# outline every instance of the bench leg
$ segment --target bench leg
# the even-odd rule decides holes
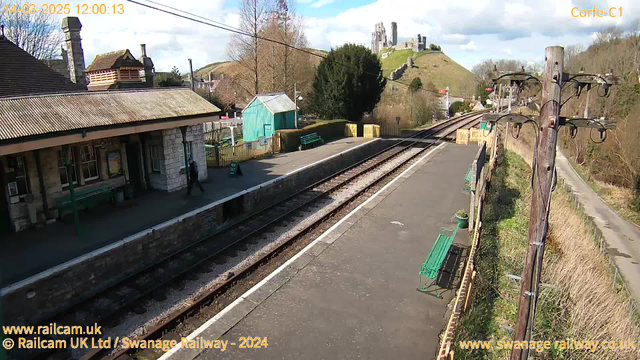
[[[437,292],[437,289],[435,289],[436,284],[437,280],[437,276],[431,283],[425,287],[422,287],[422,277],[424,276],[420,276],[420,280],[418,288],[416,290],[423,293],[434,296],[440,299],[442,299],[442,295]]]

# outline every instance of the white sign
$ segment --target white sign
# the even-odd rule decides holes
[[[263,146],[267,146],[268,144],[268,138],[267,138],[263,136],[262,136],[258,138],[259,144]]]

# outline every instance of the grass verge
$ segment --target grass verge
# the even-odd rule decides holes
[[[577,340],[616,341],[635,340],[636,349],[616,351],[599,348],[594,351],[552,348],[544,351],[530,353],[538,359],[640,359],[640,328],[629,307],[629,295],[614,287],[607,263],[599,251],[584,219],[573,206],[568,193],[559,184],[553,195],[548,236],[543,267],[542,282],[551,285],[555,288],[542,288],[538,304],[538,308],[532,340],[548,340],[552,343],[569,338]],[[481,238],[476,260],[477,275],[469,306],[455,334],[455,359],[507,359],[510,351],[493,346],[488,349],[466,350],[458,346],[460,340],[490,340],[495,346],[499,340],[510,341],[512,334],[502,326],[514,326],[517,312],[517,303],[520,284],[508,278],[507,274],[521,276],[526,249],[531,190],[529,181],[531,174],[530,168],[523,158],[510,151],[502,151],[486,199]]]

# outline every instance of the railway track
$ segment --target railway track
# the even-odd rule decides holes
[[[210,273],[212,264],[222,263],[228,258],[236,257],[239,252],[246,251],[249,244],[256,244],[266,234],[292,228],[279,244],[256,259],[241,271],[222,274],[225,278],[220,285],[198,296],[188,307],[177,310],[165,317],[164,321],[144,333],[140,338],[148,340],[161,338],[166,333],[175,329],[186,320],[198,314],[200,309],[209,305],[218,297],[233,288],[239,282],[255,274],[258,268],[275,258],[290,245],[319,227],[355,201],[367,197],[367,192],[416,160],[427,149],[434,145],[419,140],[429,138],[442,139],[454,133],[457,129],[479,121],[480,115],[474,113],[446,121],[419,132],[406,139],[400,140],[375,154],[286,198],[256,213],[246,216],[210,237],[195,243],[122,280],[47,322],[54,322],[59,325],[84,325],[98,323],[109,329],[109,319],[116,319],[124,313],[132,310],[137,313],[144,313],[144,302],[150,298],[162,300],[170,289],[182,286],[181,282],[189,281],[193,274]],[[84,354],[83,359],[115,358],[128,353],[132,355],[131,351],[122,350],[113,352],[108,349],[100,349]],[[31,354],[24,358],[45,358],[53,357],[61,359],[72,357],[70,353],[60,352]],[[315,218],[308,216],[324,208],[329,209]]]

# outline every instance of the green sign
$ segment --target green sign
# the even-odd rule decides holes
[[[243,175],[240,166],[239,162],[234,162],[231,162],[230,166],[229,175],[231,177],[241,176]]]

